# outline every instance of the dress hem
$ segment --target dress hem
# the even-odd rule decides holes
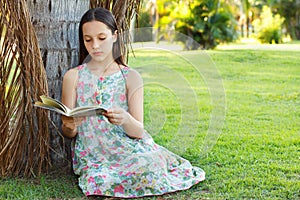
[[[196,185],[205,180],[205,176],[204,178],[199,180],[199,181],[192,185],[185,188],[175,190],[166,192],[159,194],[148,194],[141,196],[115,196],[100,194],[102,195],[98,194],[92,194],[86,195],[87,197],[92,196],[106,197],[121,198],[128,199],[133,198],[137,198],[135,199],[139,198],[155,196],[162,196],[164,195],[173,193],[183,191],[188,190],[192,187]]]

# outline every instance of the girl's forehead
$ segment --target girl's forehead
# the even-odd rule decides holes
[[[111,34],[111,30],[103,23],[99,21],[90,21],[92,22],[87,22],[82,25],[82,29],[83,35],[90,35],[90,36],[102,34]]]

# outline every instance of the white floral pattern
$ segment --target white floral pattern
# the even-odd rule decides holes
[[[73,164],[74,172],[79,175],[79,185],[85,195],[100,195],[129,198],[132,197],[139,197],[151,195],[160,195],[166,193],[187,189],[205,179],[205,172],[200,168],[191,166],[190,162],[179,156],[156,144],[150,135],[145,131],[143,139],[133,139],[127,136],[121,126],[111,124],[102,116],[86,117],[78,130],[77,138],[73,141],[72,150]],[[120,71],[104,78],[93,75],[88,69],[86,65],[78,66],[79,74],[79,78],[77,90],[77,106],[88,105],[97,105],[108,108],[112,106],[119,106],[127,110],[126,85],[126,80],[129,68],[124,68]]]

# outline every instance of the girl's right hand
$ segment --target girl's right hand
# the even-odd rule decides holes
[[[83,117],[72,117],[62,116],[62,128],[64,135],[70,138],[72,138],[76,136],[77,132],[77,126],[81,125],[84,119]]]

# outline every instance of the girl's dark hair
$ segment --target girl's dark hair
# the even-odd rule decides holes
[[[89,54],[84,44],[83,34],[82,27],[85,23],[93,21],[98,21],[104,23],[112,32],[113,35],[117,29],[117,39],[115,43],[113,45],[113,50],[112,50],[114,61],[120,65],[124,65],[126,66],[123,55],[121,51],[121,43],[119,33],[120,33],[117,27],[116,21],[112,13],[109,11],[103,8],[97,7],[99,8],[94,8],[87,11],[82,17],[79,26],[79,64],[82,64]]]

